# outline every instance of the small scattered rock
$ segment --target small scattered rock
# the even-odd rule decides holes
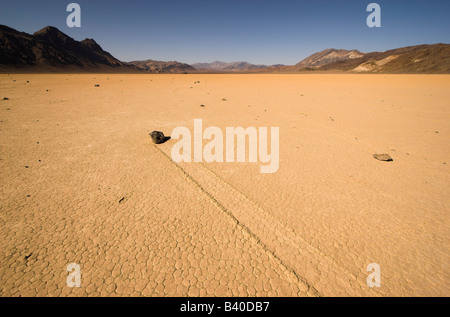
[[[383,161],[393,161],[393,160],[389,154],[373,154],[373,157],[378,160]]]
[[[99,84],[95,84],[95,87],[100,87],[100,85]]]
[[[206,107],[206,106],[202,104],[202,105],[199,106],[203,108],[205,107]]]
[[[152,140],[155,144],[160,144],[164,142],[165,141],[165,137],[163,133],[163,132],[158,131],[154,131],[150,133]]]
[[[123,202],[125,199],[125,197],[123,197],[119,200],[119,204]]]
[[[32,253],[31,253],[27,255],[25,257],[26,261],[27,260],[31,257]]]
[[[227,99],[223,98],[222,101],[227,101]]]
[[[9,98],[5,97],[4,96],[3,100],[9,100]]]

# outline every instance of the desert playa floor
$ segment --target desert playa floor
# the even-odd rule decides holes
[[[450,118],[450,75],[343,75],[334,74],[246,75],[6,75],[0,75],[0,296],[423,296],[449,296]],[[185,126],[193,131],[193,119],[203,119],[203,127],[280,127],[280,168],[275,174],[260,174],[260,163],[174,163],[170,156],[175,139],[154,146],[148,133],[159,129],[169,136],[174,127]],[[75,262],[81,267],[81,288],[66,286],[67,266]],[[367,266],[375,262],[381,267],[381,287],[369,288]],[[383,162],[372,158],[374,153],[391,155],[394,162]]]

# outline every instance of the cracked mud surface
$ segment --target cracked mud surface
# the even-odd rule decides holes
[[[0,296],[387,296],[449,296],[449,169],[450,76],[365,75],[0,75],[0,101]],[[185,126],[193,131],[193,119],[203,119],[203,127],[280,127],[280,170],[273,174],[259,174],[260,163],[174,163],[169,156],[175,139],[156,146],[147,134],[156,129],[168,135],[176,126]],[[381,267],[381,288],[369,288],[366,283],[368,263],[378,263]],[[67,265],[75,262],[81,267],[81,288],[66,286]],[[380,162],[371,157],[375,153],[389,153],[395,162]]]

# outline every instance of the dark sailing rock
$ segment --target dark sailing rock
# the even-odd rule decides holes
[[[155,144],[160,144],[164,142],[165,141],[165,137],[163,133],[163,132],[158,131],[154,131],[150,133],[152,140]]]
[[[383,161],[393,161],[393,160],[390,156],[389,154],[374,154],[373,157],[378,160]]]

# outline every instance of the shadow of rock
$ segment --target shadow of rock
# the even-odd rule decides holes
[[[160,144],[162,144],[170,140],[172,138],[169,136],[165,136],[163,140]]]

